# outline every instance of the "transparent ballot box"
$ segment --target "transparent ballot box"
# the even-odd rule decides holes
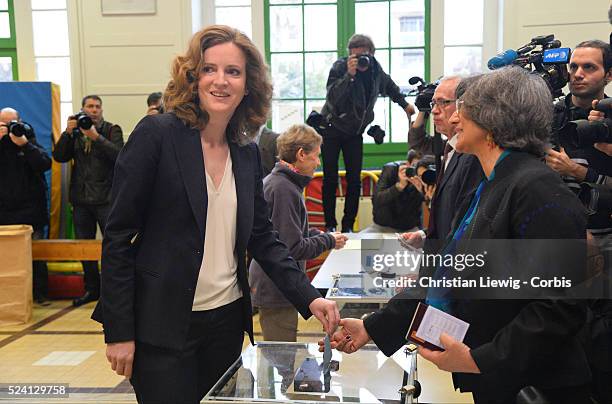
[[[389,359],[373,345],[365,345],[358,352],[348,355],[333,349],[331,362],[336,362],[330,371],[324,373],[323,353],[318,351],[317,343],[299,343],[265,342],[252,346],[248,346],[239,358],[227,371],[204,398],[202,402],[225,403],[325,403],[331,402],[370,403],[402,403],[402,396],[399,391],[401,387],[418,385],[416,379],[416,354],[400,350]],[[406,404],[416,402],[410,393],[403,396]],[[303,383],[306,378],[311,382],[307,386]]]

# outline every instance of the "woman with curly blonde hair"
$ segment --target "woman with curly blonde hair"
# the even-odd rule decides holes
[[[240,356],[245,330],[253,343],[252,314],[245,256],[247,249],[287,298],[305,318],[314,314],[331,333],[340,320],[336,304],[322,298],[273,232],[262,190],[262,172],[258,148],[250,140],[268,117],[272,90],[263,58],[248,37],[231,27],[216,25],[204,29],[193,36],[186,53],[174,60],[171,79],[164,94],[164,105],[168,113],[146,116],[135,128],[116,163],[111,208],[103,242],[101,298],[92,317],[103,324],[108,358],[113,370],[130,378],[139,402],[199,402],[225,371]]]

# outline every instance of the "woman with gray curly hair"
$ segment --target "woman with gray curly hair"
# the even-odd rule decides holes
[[[548,144],[553,105],[550,92],[544,80],[518,67],[509,67],[483,75],[472,83],[457,103],[457,110],[450,120],[457,125],[457,151],[476,155],[486,175],[468,204],[460,209],[444,250],[465,240],[517,239],[585,239],[586,216],[578,200],[567,188],[556,173],[540,161]],[[419,347],[420,354],[442,369],[453,372],[455,386],[463,391],[472,391],[476,403],[514,403],[519,390],[526,386],[534,386],[543,392],[550,402],[559,403],[589,402],[588,386],[590,374],[584,353],[576,337],[586,318],[586,307],[580,302],[565,300],[524,299],[486,300],[465,297],[460,291],[450,290],[444,298],[428,302],[471,324],[463,343],[449,337],[441,338],[445,351],[440,353]],[[519,279],[524,268],[513,267],[513,276]],[[490,265],[483,270],[486,275],[501,269]],[[522,251],[530,257],[538,256],[532,251]],[[562,256],[554,251],[547,251],[548,255]],[[548,262],[551,268],[560,268],[553,262]]]

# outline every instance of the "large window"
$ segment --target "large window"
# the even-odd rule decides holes
[[[412,88],[408,82],[412,76],[418,76],[424,78],[426,71],[426,38],[425,31],[426,9],[424,0],[365,0],[355,2],[355,32],[364,33],[371,36],[376,46],[376,58],[384,69],[404,93],[408,93]],[[379,99],[375,107],[375,119],[372,125],[378,125],[387,132],[388,140],[394,143],[406,143],[409,123],[405,113],[402,108],[392,102],[387,98]],[[375,143],[371,137],[365,136],[363,140],[367,143]]]
[[[469,75],[482,71],[484,14],[484,7],[483,0],[445,0],[444,5],[444,75]]]
[[[0,81],[10,81],[17,80],[17,59],[16,50],[15,27],[13,8],[13,0],[0,0]]]
[[[334,61],[340,56],[347,56],[346,46],[349,38],[355,32],[369,35],[373,40],[377,49],[375,56],[385,72],[389,73],[404,93],[412,89],[408,83],[409,78],[416,75],[423,77],[427,69],[425,24],[426,20],[426,0],[266,0],[266,44],[272,77],[274,81],[274,95],[272,117],[272,129],[282,131],[292,124],[302,122],[313,109],[320,110],[325,101],[327,77]],[[404,111],[385,97],[376,103],[374,124],[381,126],[388,135],[386,142],[404,143],[407,139],[408,121]],[[373,143],[373,139],[365,135],[364,142]]]
[[[218,24],[222,24],[231,26],[240,30],[252,39],[252,27],[251,4],[251,0],[215,0],[215,22]]]
[[[272,118],[272,128],[277,131],[281,131],[295,123],[303,123],[308,113],[313,109],[319,110],[323,106],[326,94],[326,82],[330,67],[337,58],[338,45],[337,2],[332,0],[322,0],[316,3],[311,0],[302,1],[280,0],[269,0],[266,16],[268,30],[266,37],[268,55],[274,87]]]
[[[60,85],[61,111],[61,118],[62,126],[66,121],[68,116],[72,114],[72,90],[68,26],[66,4],[66,0],[31,0],[32,8],[34,51],[36,70],[36,77],[38,81],[49,81]]]

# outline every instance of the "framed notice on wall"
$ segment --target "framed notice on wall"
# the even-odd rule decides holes
[[[156,0],[101,0],[101,10],[103,15],[118,15],[141,14],[156,14]]]

